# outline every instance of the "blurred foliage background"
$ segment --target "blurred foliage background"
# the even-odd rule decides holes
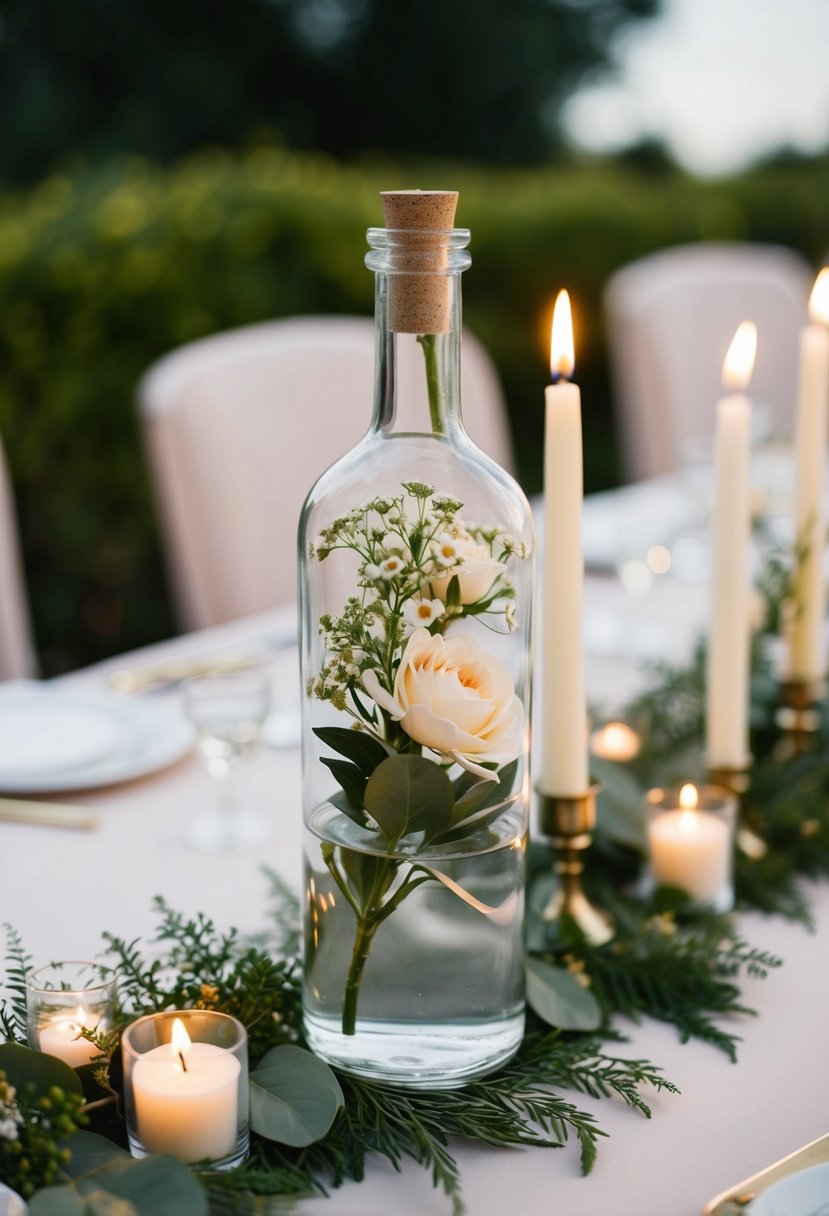
[[[756,240],[787,244],[818,265],[825,256],[829,160],[784,154],[728,182],[697,181],[679,170],[658,145],[636,147],[612,163],[583,160],[566,148],[557,122],[561,105],[586,74],[606,64],[614,31],[655,14],[659,0],[248,0],[192,4],[181,0],[0,0],[0,105],[7,119],[0,163],[0,428],[14,480],[32,612],[45,675],[169,635],[175,631],[134,406],[135,384],[150,362],[181,343],[227,328],[273,317],[307,313],[371,313],[374,277],[363,267],[365,227],[380,222],[379,190],[414,185],[461,190],[458,222],[473,229],[473,266],[464,279],[465,320],[490,349],[505,385],[522,484],[529,493],[540,489],[542,418],[550,308],[558,286],[569,286],[579,325],[579,375],[585,403],[587,489],[614,485],[619,476],[602,326],[601,292],[612,270],[658,247],[694,240]],[[291,402],[275,399],[273,407],[289,420]]]

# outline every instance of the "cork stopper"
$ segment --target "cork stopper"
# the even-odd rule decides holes
[[[433,334],[450,330],[451,286],[446,273],[448,254],[446,231],[454,228],[458,191],[432,191],[408,190],[381,192],[386,228],[395,231],[399,239],[399,251],[396,262],[401,272],[389,275],[388,317],[390,330],[401,333]]]

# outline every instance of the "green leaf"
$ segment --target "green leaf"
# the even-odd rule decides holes
[[[265,1138],[295,1147],[306,1147],[326,1135],[344,1101],[342,1091],[334,1074],[328,1065],[308,1051],[290,1044],[271,1049],[250,1076],[251,1128]]]
[[[367,778],[390,755],[389,749],[382,743],[364,731],[337,727],[312,728],[315,735],[335,752],[353,762]]]
[[[88,1131],[78,1130],[61,1142],[61,1147],[70,1149],[71,1155],[70,1161],[61,1167],[63,1174],[70,1178],[75,1178],[118,1160],[131,1160],[130,1155],[126,1150],[105,1137]]]
[[[457,609],[462,607],[461,591],[459,579],[457,575],[452,575],[447,586],[445,603],[448,610]]]
[[[393,848],[404,835],[416,832],[424,832],[426,842],[451,826],[454,807],[452,784],[443,769],[435,763],[419,756],[396,755],[385,760],[375,771],[368,782],[365,794],[365,808],[379,826],[389,848]]]
[[[362,811],[366,783],[367,779],[364,773],[355,765],[343,760],[327,757],[321,757],[321,762],[328,767],[340,785],[352,807],[356,810]]]
[[[36,1051],[17,1043],[0,1044],[0,1070],[4,1071],[10,1084],[24,1093],[27,1086],[33,1086],[33,1093],[38,1096],[46,1093],[51,1086],[58,1086],[66,1092],[79,1094],[83,1093],[81,1081],[76,1071],[60,1059],[42,1052]]]
[[[555,967],[536,958],[528,957],[526,963],[527,1002],[536,1014],[550,1025],[566,1030],[590,1031],[600,1027],[602,1020],[602,1011],[592,992],[581,985],[567,970]]]
[[[29,1200],[29,1216],[87,1216],[89,1210],[83,1197],[71,1185],[49,1186],[40,1190]]]
[[[479,780],[456,800],[453,818],[453,826],[458,824],[476,812],[505,801],[511,793],[518,767],[518,761],[515,760],[504,766],[498,773],[498,781]]]
[[[617,763],[598,757],[591,757],[591,773],[602,785],[597,802],[597,828],[611,839],[644,852],[645,843],[644,791],[630,773]]]
[[[359,907],[368,912],[372,903],[378,903],[393,881],[399,867],[399,862],[380,856],[338,846],[340,869]]]
[[[129,1157],[93,1171],[62,1187],[50,1187],[37,1193],[30,1202],[30,1216],[208,1216],[209,1207],[207,1196],[200,1183],[187,1166],[173,1158],[160,1156],[136,1161]]]
[[[328,801],[356,824],[363,828],[368,826],[368,818],[362,809],[357,809],[351,802],[346,794],[342,789],[329,796]]]
[[[487,781],[466,772],[454,781],[455,803],[450,830],[433,839],[432,843],[446,844],[463,838],[473,831],[479,831],[498,818],[503,811],[503,803],[510,797],[519,763],[515,759],[498,772],[499,782]]]

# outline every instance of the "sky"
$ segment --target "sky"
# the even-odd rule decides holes
[[[738,171],[766,152],[788,145],[809,152],[829,146],[829,0],[663,0],[664,15],[621,36],[616,55],[621,70],[615,81],[594,85],[579,92],[568,105],[564,121],[574,141],[594,152],[616,151],[647,136],[663,139],[683,166],[700,175],[715,176]]]

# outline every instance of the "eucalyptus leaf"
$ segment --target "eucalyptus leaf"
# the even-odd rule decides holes
[[[533,1011],[549,1025],[566,1030],[588,1031],[598,1029],[602,1022],[602,1011],[593,993],[583,987],[569,971],[551,965],[539,959],[528,957],[526,961],[526,988],[527,1002]]]
[[[125,1161],[132,1160],[128,1151],[103,1136],[83,1130],[78,1130],[61,1142],[61,1148],[68,1148],[72,1156],[68,1163],[62,1166],[62,1173],[69,1178],[75,1178],[118,1160]]]
[[[128,1156],[80,1177],[66,1186],[46,1189],[37,1193],[30,1202],[30,1216],[208,1216],[209,1206],[206,1193],[197,1179],[186,1165],[172,1158],[161,1156],[137,1160]]]
[[[367,779],[365,775],[356,765],[344,760],[330,757],[321,757],[322,764],[326,765],[340,785],[349,802],[354,809],[362,812],[363,802]]]
[[[90,1210],[82,1196],[70,1185],[48,1186],[40,1190],[30,1199],[28,1208],[29,1216],[88,1216]]]
[[[400,839],[409,833],[424,832],[426,842],[451,827],[454,804],[454,795],[451,782],[442,768],[435,763],[419,756],[396,755],[385,760],[374,772],[368,782],[365,794],[365,808],[378,825],[390,849],[394,848]]]
[[[617,763],[598,757],[591,757],[591,771],[602,787],[597,800],[597,829],[613,840],[641,851],[645,848],[644,790],[628,771]]]
[[[354,763],[367,778],[374,770],[391,753],[385,745],[364,731],[339,727],[313,727],[313,733],[324,743],[337,753]]]
[[[344,1099],[339,1083],[329,1066],[310,1052],[291,1044],[271,1049],[250,1076],[250,1116],[252,1129],[265,1138],[295,1147],[305,1147],[319,1140],[327,1134]]]
[[[9,1083],[21,1092],[25,1092],[26,1086],[32,1086],[36,1095],[44,1095],[51,1086],[57,1086],[68,1093],[83,1094],[82,1084],[77,1072],[63,1061],[44,1052],[36,1051],[17,1043],[0,1043],[0,1069],[5,1073]]]

